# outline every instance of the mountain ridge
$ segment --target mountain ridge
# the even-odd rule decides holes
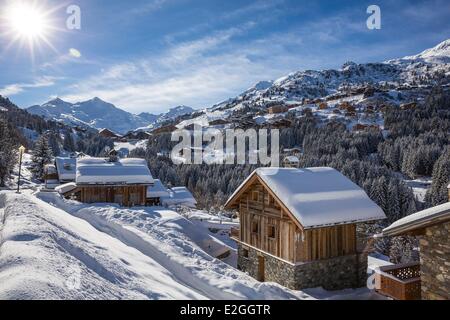
[[[141,128],[152,127],[159,123],[194,111],[191,107],[181,106],[170,108],[168,112],[160,114],[142,113],[137,115],[126,111],[117,107],[113,104],[107,102],[97,97],[91,99],[83,102],[71,103],[58,98],[53,99],[41,105],[35,105],[26,109],[29,113],[70,125],[77,126],[90,127],[98,130],[100,129],[107,128],[117,133],[122,134]]]

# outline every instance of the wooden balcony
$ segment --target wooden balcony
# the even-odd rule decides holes
[[[230,237],[235,240],[240,240],[240,228],[234,227],[233,226],[230,230]]]
[[[376,288],[379,293],[397,300],[420,300],[421,296],[420,263],[409,263],[411,264],[394,265],[381,267],[376,276]]]

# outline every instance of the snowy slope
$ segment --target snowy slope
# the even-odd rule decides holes
[[[295,105],[302,105],[305,99],[314,100],[319,98],[329,101],[329,105],[347,100],[363,106],[368,105],[397,105],[422,99],[426,94],[426,90],[437,84],[444,85],[450,85],[450,39],[417,55],[376,63],[357,64],[352,62],[345,63],[340,69],[320,70],[309,70],[294,72],[274,81],[264,81],[257,84],[236,97],[228,99],[205,110],[204,114],[194,119],[184,121],[178,127],[182,127],[195,123],[204,125],[211,121],[219,119],[231,119],[231,121],[238,121],[239,117],[250,115],[256,116],[258,112],[267,112],[268,106],[276,104]],[[377,89],[380,93],[367,97],[362,96],[368,88]],[[329,117],[325,113],[325,120],[339,117],[335,115]],[[259,116],[259,122],[266,122]],[[320,116],[322,112],[316,112]]]
[[[173,212],[161,210],[147,213],[148,220],[141,216],[144,212],[105,206],[73,207],[71,214],[48,204],[30,195],[18,195],[2,191],[0,195],[1,238],[0,257],[0,299],[264,299],[273,298],[277,299],[312,298],[306,294],[291,291],[275,284],[262,284],[207,254],[186,235],[194,236],[195,241],[201,241],[202,235],[186,225],[187,221]],[[66,203],[68,208],[74,204]]]
[[[154,260],[113,237],[98,231],[85,221],[74,217],[33,197],[0,192],[1,239],[0,256],[0,299],[201,299],[206,297],[174,280],[172,274]]]
[[[135,248],[144,254],[154,259],[175,276],[176,280],[196,290],[206,297],[213,299],[280,299],[311,298],[301,292],[294,292],[275,284],[258,282],[217,259],[210,256],[221,252],[217,250],[228,246],[219,240],[209,236],[201,229],[197,229],[193,223],[174,212],[163,208],[121,208],[111,205],[85,205],[62,199],[49,193],[40,193],[39,197],[68,212],[75,216],[85,220],[98,229],[118,239],[129,246]]]

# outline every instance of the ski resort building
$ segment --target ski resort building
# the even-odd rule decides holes
[[[336,170],[331,168],[311,168],[307,169],[285,168],[260,168],[251,174],[227,201],[226,208],[239,211],[240,228],[230,232],[238,245],[238,268],[259,280],[275,282],[295,290],[317,287],[333,290],[351,287],[361,287],[366,285],[367,273],[367,253],[363,252],[364,245],[362,237],[358,237],[356,227],[360,223],[375,221],[386,218],[384,213],[367,195],[364,191]]]
[[[378,279],[378,287],[380,292],[393,298],[403,300],[421,299],[428,300],[450,300],[450,202],[424,210],[406,217],[394,223],[383,231],[383,236],[415,236],[419,237],[419,241],[420,263],[414,263],[406,265],[398,265],[388,268],[381,268]]]
[[[67,198],[74,199],[84,203],[115,203],[126,206],[146,205],[147,197],[147,187],[154,186],[154,180],[145,160],[128,158],[127,159],[105,158],[85,158],[77,160],[76,175],[76,179],[75,183],[71,183],[58,187],[57,191],[62,194]]]

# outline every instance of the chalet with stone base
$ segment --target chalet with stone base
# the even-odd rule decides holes
[[[307,288],[320,287],[330,290],[365,286],[367,278],[367,253],[361,252],[359,247],[356,226],[361,223],[387,218],[383,212],[367,195],[364,191],[336,170],[331,168],[310,168],[306,169],[286,168],[260,168],[251,174],[230,198],[226,204],[226,208],[238,211],[241,228],[232,230],[232,237],[238,242],[238,268],[260,281],[271,281],[296,290]]]
[[[406,217],[394,223],[383,231],[383,236],[417,236],[419,240],[420,263],[407,265],[398,265],[388,269],[389,270],[381,269],[379,275],[379,283],[378,288],[380,292],[389,296],[395,299],[404,300],[422,299],[425,300],[450,300],[450,202],[434,207],[433,207]],[[450,189],[449,191],[449,201],[450,199]]]

